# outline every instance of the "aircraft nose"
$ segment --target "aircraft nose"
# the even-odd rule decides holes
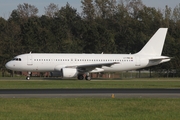
[[[7,69],[11,69],[12,67],[12,63],[11,62],[7,62],[5,65],[5,66]]]

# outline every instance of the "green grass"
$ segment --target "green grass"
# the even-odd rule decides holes
[[[50,120],[48,119],[57,120],[112,120],[162,120],[179,120],[180,116],[179,112],[180,110],[180,99],[173,99],[169,98],[165,99],[155,98],[120,98],[122,99],[114,98],[115,99],[109,98],[0,98],[0,120]],[[31,80],[27,81],[22,78],[14,77],[16,78],[0,78],[0,89],[28,89],[59,88],[180,88],[180,79],[178,78],[173,79],[169,78],[137,79],[115,80],[94,80],[90,81],[68,80],[50,80],[38,78],[32,78]]]
[[[180,99],[119,99],[89,98],[71,98],[65,99],[67,98],[58,99],[60,98],[46,99],[35,98],[27,99],[8,99],[2,98],[4,99],[0,99],[0,119],[3,120],[12,120],[10,119],[19,120],[23,119],[28,120],[76,120],[132,120],[178,120],[180,117],[179,111],[180,111]]]
[[[84,81],[76,80],[55,80],[39,78],[32,78],[32,79],[28,81],[23,78],[20,78],[16,77],[14,78],[0,78],[0,89],[47,89],[70,88],[180,88],[180,79],[178,78],[153,78],[135,79],[117,80],[103,80],[99,79],[99,80]]]

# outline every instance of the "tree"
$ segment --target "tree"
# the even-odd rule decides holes
[[[82,32],[83,22],[82,23],[81,18],[78,13],[77,15],[77,10],[71,7],[69,3],[67,3],[66,6],[62,7],[61,8],[56,14],[53,24],[53,25],[52,29],[54,34],[56,38],[56,45],[58,45],[58,48],[59,52],[73,52],[82,51],[82,47],[79,46],[83,43],[81,43],[81,35],[83,31]]]
[[[5,63],[10,59],[16,55],[20,53],[21,49],[21,40],[19,35],[20,31],[20,28],[18,24],[17,24],[13,21],[8,21],[1,19],[0,20],[0,37],[1,35],[0,42],[1,45],[0,50],[0,56],[1,60],[0,67],[4,68]]]
[[[174,22],[180,21],[180,2],[179,5],[176,6],[173,11],[173,16],[172,17]]]
[[[82,2],[81,0],[82,6],[81,6],[83,10],[82,12],[83,16],[86,20],[93,21],[91,20],[95,19],[95,10],[93,0],[83,0]]]
[[[15,22],[19,21],[20,19],[20,15],[17,10],[13,10],[8,20],[8,21],[12,21],[11,20]]]
[[[30,17],[37,16],[38,10],[34,5],[31,5],[27,3],[23,3],[25,4],[19,4],[17,7],[17,11],[20,17],[22,18],[26,18]]]
[[[169,26],[170,23],[169,23],[171,19],[172,14],[171,16],[172,11],[171,8],[166,5],[164,13],[165,15],[165,21],[168,28]]]
[[[123,0],[122,1],[124,4],[125,2],[125,6],[130,16],[136,19],[138,19],[138,17],[139,11],[143,9],[144,7],[144,6],[141,0],[126,0],[123,2]]]
[[[50,3],[50,5],[46,7],[44,7],[45,11],[45,15],[51,18],[52,18],[56,15],[54,14],[57,13],[59,9],[58,5],[54,4],[55,3]]]
[[[96,15],[97,17],[101,17],[103,19],[108,18],[114,15],[114,14],[116,10],[116,3],[117,5],[116,0],[95,0],[95,9]]]
[[[3,68],[4,68],[4,63],[5,65],[6,59],[8,58],[7,54],[8,56],[7,52],[6,54],[7,46],[5,46],[6,39],[7,35],[5,31],[7,26],[7,22],[4,18],[0,17],[0,37],[1,35],[0,40],[0,46],[1,44],[0,49],[0,69]]]

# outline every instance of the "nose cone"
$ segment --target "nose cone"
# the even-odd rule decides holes
[[[5,66],[7,69],[12,69],[12,63],[10,61],[6,63]]]

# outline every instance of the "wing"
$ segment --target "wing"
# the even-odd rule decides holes
[[[80,72],[89,72],[95,70],[93,71],[99,72],[97,71],[101,72],[105,70],[101,69],[103,66],[110,67],[115,64],[119,64],[119,62],[108,62],[106,63],[100,63],[88,64],[84,64],[73,66],[66,66],[66,68],[75,68]]]

